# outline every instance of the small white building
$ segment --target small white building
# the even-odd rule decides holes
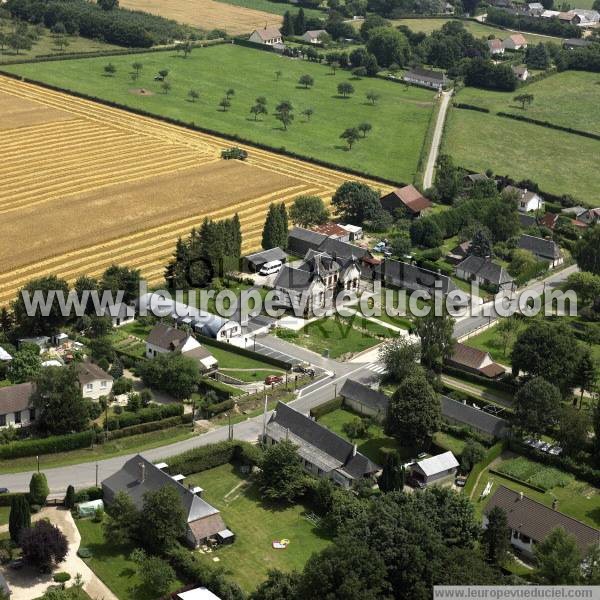
[[[459,464],[456,458],[450,450],[448,452],[427,458],[417,462],[410,466],[410,473],[412,480],[421,486],[425,486],[433,484],[444,483],[454,479]]]
[[[301,36],[303,40],[309,43],[317,45],[322,43],[321,40],[322,36],[328,35],[326,30],[322,29],[318,30],[311,30],[307,31]]]
[[[81,363],[77,363],[75,367],[77,371],[80,385],[82,390],[83,397],[97,400],[101,397],[110,395],[114,381],[113,377],[102,369],[97,365],[91,362],[86,361]]]
[[[504,189],[509,193],[516,194],[519,212],[525,213],[540,210],[543,208],[544,204],[543,200],[537,193],[524,189],[509,185]]]
[[[134,321],[136,313],[134,307],[123,303],[119,303],[110,307],[106,307],[104,315],[110,317],[112,322],[113,327],[118,327]]]
[[[34,390],[34,385],[30,382],[23,383],[0,388],[0,428],[13,427],[24,427],[29,425],[36,419],[35,410],[31,405],[31,396]]]
[[[221,600],[219,596],[216,595],[209,590],[205,587],[200,587],[176,594],[179,600]]]
[[[349,242],[357,241],[363,238],[364,235],[362,227],[350,224],[345,225],[340,225],[344,230],[348,232],[349,236]]]
[[[258,29],[254,30],[249,39],[249,41],[261,44],[268,45],[272,46],[276,44],[281,44],[283,41],[282,35],[277,27],[264,27],[266,28]]]
[[[0,362],[8,362],[12,360],[12,355],[9,354],[4,348],[0,346]]]
[[[529,75],[528,68],[524,65],[520,65],[516,66],[512,65],[511,66],[512,71],[519,81],[525,81],[528,79]]]
[[[496,38],[487,41],[487,43],[491,56],[498,55],[503,55],[505,51],[504,45],[502,40]]]

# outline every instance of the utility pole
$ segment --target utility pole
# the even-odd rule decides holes
[[[40,460],[39,455],[36,455],[37,465],[37,471],[39,474],[40,470]]]
[[[98,463],[96,463],[95,468],[95,485],[97,489],[98,487],[98,477],[99,467]]]
[[[265,393],[264,407],[263,416],[263,427],[262,440],[264,444],[266,437],[267,414],[268,397]]]

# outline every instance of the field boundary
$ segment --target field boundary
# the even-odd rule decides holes
[[[403,181],[387,179],[370,173],[353,169],[288,150],[283,147],[276,147],[249,140],[241,136],[226,133],[200,126],[192,122],[183,121],[154,113],[84,93],[49,84],[32,78],[26,77],[7,71],[1,67],[10,65],[0,65],[0,74],[17,81],[34,85],[70,96],[94,102],[112,108],[116,108],[135,115],[145,117],[180,127],[192,131],[214,136],[220,139],[243,144],[260,150],[264,150],[281,156],[285,156],[353,176],[369,179],[376,183],[394,186],[403,186],[407,184]]]

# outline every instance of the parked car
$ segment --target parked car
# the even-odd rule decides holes
[[[467,477],[465,476],[457,476],[455,480],[455,485],[458,487],[464,487],[466,483],[467,479]]]
[[[9,493],[9,489],[5,487],[0,487],[0,494],[4,494]]]
[[[294,365],[293,370],[295,372],[309,375],[310,377],[314,377],[315,375],[315,370],[307,363],[303,364]]]
[[[265,378],[264,383],[267,385],[272,385],[277,384],[283,382],[283,377],[278,375],[270,375]]]

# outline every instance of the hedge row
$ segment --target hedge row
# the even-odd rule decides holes
[[[12,442],[8,444],[0,446],[0,459],[10,459],[63,452],[90,447],[95,440],[96,434],[94,430],[87,430],[83,432],[58,436],[54,436],[43,438]]]
[[[244,138],[236,134],[230,134],[197,125],[193,122],[188,122],[169,117],[101,98],[81,92],[70,90],[31,78],[28,78],[0,69],[0,74],[27,83],[32,83],[41,87],[76,97],[96,102],[103,105],[123,110],[133,114],[147,117],[194,131],[216,136],[233,142],[240,143],[276,154],[287,156],[322,167],[335,170],[354,176],[368,178],[374,181],[395,186],[405,186],[404,182],[397,180],[393,180],[374,175],[370,173],[347,167],[288,150],[284,147],[278,148]]]
[[[564,126],[559,125],[546,121],[534,119],[523,115],[518,115],[510,113],[506,113],[501,111],[496,114],[498,116],[532,124],[555,130],[573,134],[596,140],[600,140],[600,134],[597,134]]]
[[[233,440],[231,441],[224,441],[196,448],[167,459],[170,471],[187,475],[200,472],[231,462],[240,462],[247,465],[254,465],[258,463],[262,452],[260,448],[245,441]]]
[[[476,111],[484,113],[489,113],[490,111],[489,109],[482,107],[465,103],[455,103],[452,105],[456,108],[468,110]]]
[[[465,440],[472,440],[488,447],[492,444],[491,437],[483,435],[466,425],[461,426],[452,424],[444,420],[442,420],[440,427],[440,431],[450,434],[454,437]]]
[[[209,391],[214,391],[220,399],[225,400],[230,399],[233,395],[230,386],[221,382],[208,377],[201,377],[198,383],[198,388],[200,393],[205,393]]]
[[[13,498],[19,497],[23,497],[23,496],[27,497],[28,495],[24,493],[3,493],[5,494],[0,494],[0,506],[6,507],[7,506],[11,506]]]
[[[230,352],[236,354],[250,358],[260,362],[266,363],[286,371],[291,370],[292,366],[290,362],[277,359],[273,357],[261,354],[251,349],[238,347],[228,343],[219,341],[212,338],[201,335],[196,335],[198,341],[207,346],[213,346]]]
[[[115,430],[109,432],[109,440],[114,440],[132,436],[176,427],[184,423],[191,423],[192,413],[181,416],[175,416],[156,421],[145,422],[140,424]]]
[[[517,388],[516,381],[508,374],[505,379],[491,379],[448,365],[444,365],[443,372],[448,375],[457,377],[480,385],[484,385],[512,395],[516,394]]]
[[[84,502],[96,500],[103,499],[103,492],[102,488],[98,487],[90,487],[75,491],[75,503]]]
[[[582,461],[578,461],[566,456],[556,456],[543,452],[524,444],[520,440],[512,439],[510,442],[510,449],[531,459],[546,465],[555,467],[571,473],[577,478],[587,482],[594,486],[598,486],[600,479],[600,469],[596,469],[592,466]]]
[[[506,441],[499,441],[489,449],[483,459],[473,467],[469,475],[463,492],[469,497],[472,493],[479,476],[484,469],[500,456],[504,449],[506,444]]]
[[[228,399],[218,403],[213,404],[207,407],[207,410],[211,417],[224,412],[233,408],[236,402],[232,399]]]
[[[342,407],[343,401],[342,397],[338,397],[310,409],[310,416],[317,419]]]
[[[152,406],[141,409],[136,412],[130,412],[126,411],[117,416],[109,417],[108,422],[108,428],[104,423],[104,428],[110,431],[126,428],[140,424],[158,421],[172,417],[177,417],[181,418],[185,409],[181,403]]]

